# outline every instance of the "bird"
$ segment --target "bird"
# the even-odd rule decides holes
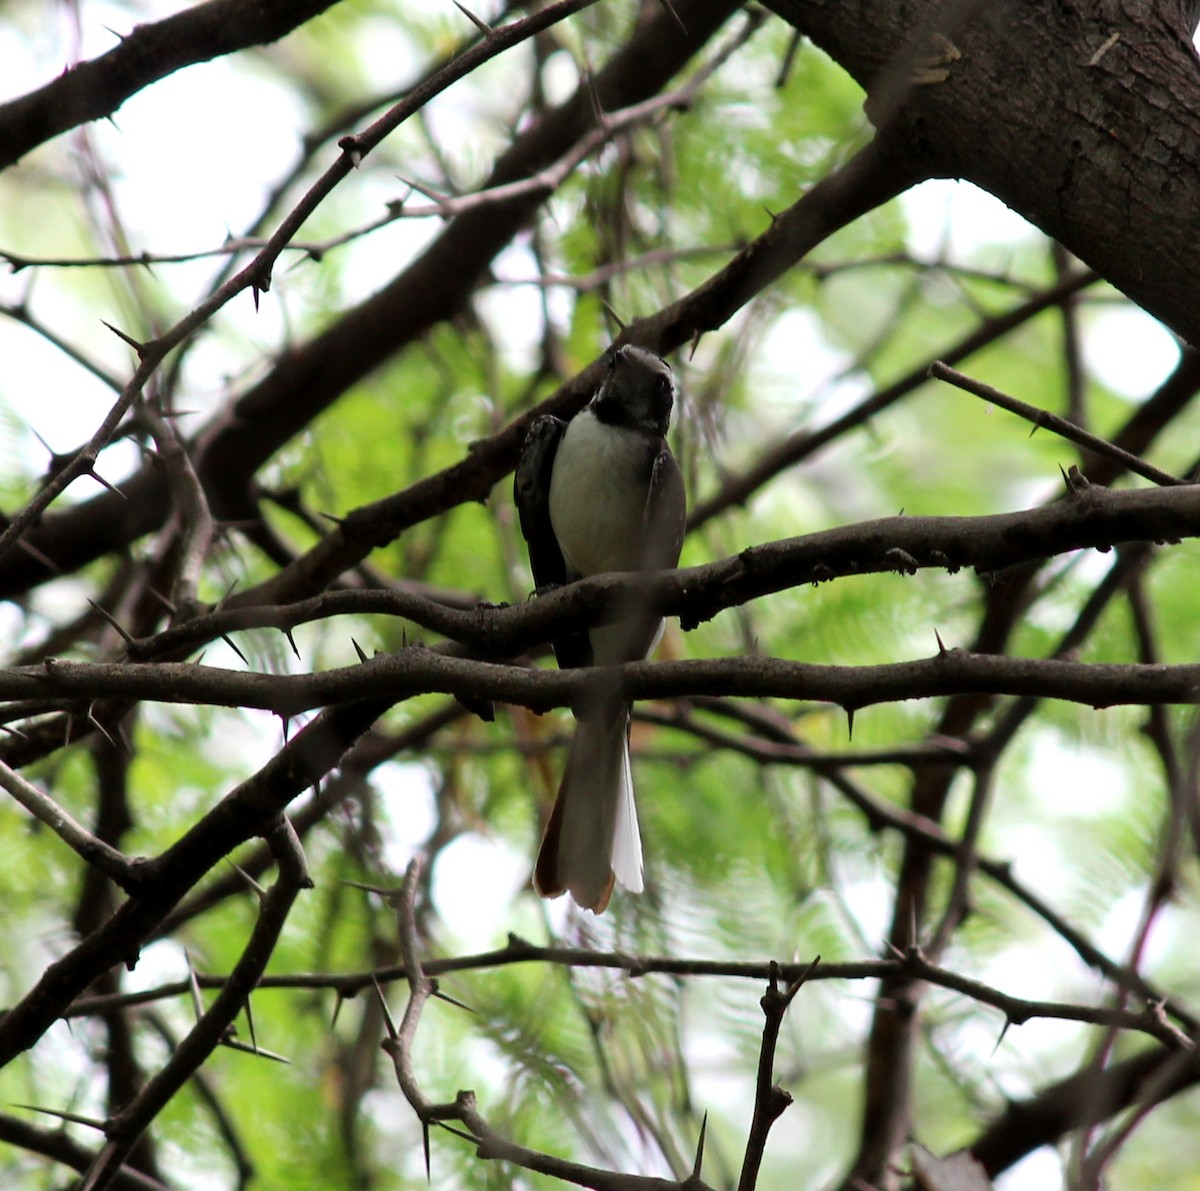
[[[514,498],[538,593],[600,573],[673,569],[678,563],[686,521],[685,481],[666,439],[677,394],[674,376],[666,361],[643,347],[627,344],[609,351],[606,374],[587,406],[567,422],[547,414],[533,421],[514,472]],[[612,694],[598,689],[585,695],[574,709],[577,723],[554,806],[544,833],[533,875],[535,892],[550,899],[568,892],[577,904],[599,915],[607,908],[615,882],[634,894],[643,890],[643,864],[628,745],[630,705]],[[584,631],[564,633],[552,642],[560,668],[613,665],[646,658],[661,635],[663,619],[627,601],[605,623]]]

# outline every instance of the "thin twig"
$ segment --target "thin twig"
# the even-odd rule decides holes
[[[1066,439],[1119,463],[1130,471],[1163,486],[1181,486],[1188,482],[1150,464],[1110,442],[1085,430],[1066,419],[1013,397],[955,370],[939,360],[929,365],[928,374],[931,378],[942,380],[1019,416],[1032,423],[1035,428],[1046,428]]]

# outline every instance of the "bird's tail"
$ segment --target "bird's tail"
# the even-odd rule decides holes
[[[642,852],[633,791],[628,744],[629,706],[621,706],[594,709],[579,722],[569,752],[565,771],[535,866],[534,887],[542,897],[555,897],[569,891],[578,904],[599,914],[606,908],[615,882],[634,893],[642,890]]]

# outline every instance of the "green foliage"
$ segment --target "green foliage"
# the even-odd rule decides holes
[[[757,965],[894,959],[884,940],[905,935],[896,891],[912,836],[930,832],[923,943],[946,913],[966,912],[939,964],[1019,997],[1097,1005],[1115,997],[1054,927],[991,871],[974,871],[959,908],[949,850],[965,833],[978,790],[991,798],[970,855],[1011,863],[1014,879],[1120,964],[1130,963],[1141,921],[1152,922],[1144,973],[1173,996],[1195,998],[1196,866],[1186,841],[1160,890],[1172,796],[1165,759],[1188,770],[1192,715],[1164,712],[1165,738],[1149,739],[1147,710],[1038,699],[999,754],[969,757],[934,810],[914,802],[945,756],[963,758],[1021,705],[989,697],[956,729],[944,699],[885,700],[849,714],[800,687],[790,699],[662,701],[632,728],[648,887],[640,900],[618,891],[605,919],[533,898],[527,867],[561,770],[568,714],[466,708],[422,735],[447,702],[435,691],[401,701],[338,774],[293,804],[314,886],[299,897],[236,1036],[288,1062],[220,1047],[159,1115],[151,1133],[162,1173],[181,1188],[239,1185],[218,1104],[264,1189],[399,1189],[426,1186],[422,1130],[378,1044],[409,998],[394,894],[415,851],[428,853],[412,925],[423,963],[529,942],[589,949],[613,962],[486,962],[441,976],[410,1053],[423,1095],[441,1105],[472,1087],[482,1114],[504,1139],[569,1160],[662,1177],[686,1177],[706,1113],[712,1185],[734,1185],[745,1145],[763,1024],[761,975],[641,972],[638,956]],[[440,322],[365,376],[278,450],[250,486],[262,524],[222,524],[197,594],[211,604],[270,580],[345,517],[450,468],[601,354],[618,319],[650,316],[709,280],[742,246],[869,139],[860,88],[819,50],[804,44],[778,84],[792,30],[771,17],[678,112],[663,112],[599,150],[562,182],[452,322]],[[1056,280],[1049,247],[1037,236],[924,258],[899,202],[841,228],[718,331],[674,358],[683,393],[674,438],[695,508],[785,440],[797,445],[916,370],[909,393],[797,461],[689,534],[681,566],[702,565],[761,543],[882,518],[990,515],[1056,501],[1079,447],[919,372]],[[441,219],[373,221],[426,201],[404,178],[434,193],[470,193],[508,143],[629,36],[634,9],[599,4],[472,74],[389,138],[306,222],[255,316],[244,293],[178,356],[154,401],[211,413],[379,288],[438,235]],[[31,354],[0,377],[0,504],[13,511],[32,495],[46,461],[25,431],[54,429],[56,451],[85,442],[129,372],[128,348],[97,329],[99,317],[140,331],[172,322],[209,292],[223,260],[37,272],[37,292],[5,291],[6,341]],[[827,667],[881,667],[972,647],[995,591],[1021,591],[1022,576],[928,566],[792,586],[664,639],[668,659],[768,657]],[[372,1],[335,6],[283,42],[239,56],[234,68],[305,113],[305,129],[338,128],[268,202],[276,178],[255,176],[245,234],[269,232],[334,158],[337,134],[362,129],[432,66],[456,54],[469,27],[455,10]],[[156,857],[259,769],[308,718],[191,704],[182,696],[123,717],[123,852]],[[914,1068],[914,1135],[939,1153],[970,1142],[1014,1098],[1081,1066],[1102,1042],[1099,1028],[1038,1020],[1002,1036],[1003,1014],[944,989],[927,998]],[[818,1187],[841,1176],[856,1152],[874,981],[823,979],[819,969],[784,1019],[773,1077],[796,1101],[771,1136],[759,1187]],[[330,589],[381,586],[459,605],[524,601],[532,585],[505,475],[485,503],[449,500],[328,584]],[[76,940],[87,904],[79,859],[8,799],[0,803],[0,1005],[14,1005]],[[86,600],[164,628],[121,583],[158,565],[169,539],[144,539],[13,603],[6,667],[30,666],[48,656],[127,660]],[[115,256],[145,248],[114,215],[96,178],[84,187],[67,151],[54,147],[0,182],[0,246],[31,257]],[[241,959],[275,874],[253,841],[232,853],[246,878],[228,893],[231,868],[214,868],[134,971],[96,993],[227,975]],[[1200,653],[1193,543],[1161,543],[1070,654],[1081,661],[1191,663]],[[366,613],[296,626],[297,658],[279,628],[238,629],[204,664],[281,676],[357,665],[357,655],[439,646],[440,635],[401,618]],[[0,1070],[0,1100],[104,1119],[107,1032],[90,1013]],[[1054,657],[1121,553],[1087,552],[1041,566],[999,649],[1018,659]],[[1042,410],[1072,413],[1061,313],[1053,310],[984,345],[959,366]],[[1112,1170],[1112,1188],[1196,1186],[1195,1103],[1180,1097],[1149,1122]],[[97,829],[105,740],[59,748],[23,771],[89,830]],[[433,1186],[550,1187],[560,1183],[477,1155],[475,1144],[431,1125]],[[192,996],[179,990],[128,1010],[143,1077],[163,1067],[195,1022]],[[23,316],[79,347],[81,401],[65,415],[42,410],[41,340]],[[1114,438],[1139,406],[1086,368],[1077,395],[1092,431]],[[1192,463],[1199,413],[1188,409],[1146,453],[1179,473]],[[17,1188],[62,1184],[26,1153],[0,1151],[0,1184]],[[15,704],[4,721],[36,728],[47,708]],[[94,720],[97,701],[71,701],[75,723]],[[350,998],[340,1000],[339,979],[372,972]],[[138,467],[112,449],[97,470]],[[93,1133],[71,1124],[65,1133],[95,1150]]]

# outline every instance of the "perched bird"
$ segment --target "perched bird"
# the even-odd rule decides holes
[[[671,369],[658,355],[628,344],[611,353],[606,376],[588,406],[567,423],[547,415],[532,425],[515,472],[514,495],[538,591],[601,573],[674,568],[680,555],[686,512],[683,478],[666,440],[676,389]],[[569,892],[578,904],[599,914],[607,907],[615,880],[634,893],[642,890],[642,855],[628,751],[630,705],[598,689],[575,709],[578,724],[535,868],[534,887],[543,898]],[[617,609],[614,619],[589,631],[563,636],[552,643],[561,668],[615,664],[644,659],[656,643],[663,625],[660,618],[632,604]]]

